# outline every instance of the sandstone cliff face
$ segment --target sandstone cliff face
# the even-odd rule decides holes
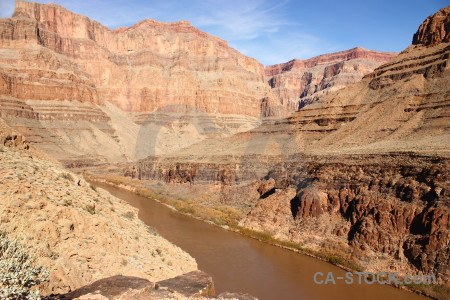
[[[145,179],[149,178],[178,183],[218,185],[239,189],[242,195],[257,195],[250,198],[241,197],[240,204],[249,204],[248,216],[241,221],[241,225],[256,230],[267,231],[277,237],[299,243],[305,247],[320,250],[341,250],[349,257],[356,257],[368,271],[395,270],[405,273],[435,274],[441,282],[449,282],[450,267],[447,260],[449,253],[449,196],[446,191],[449,153],[450,46],[447,41],[434,45],[412,45],[389,62],[377,68],[357,83],[326,96],[285,119],[266,123],[250,131],[219,140],[213,139],[187,147],[184,151],[141,161],[127,174]],[[223,203],[233,203],[237,198],[231,192],[224,195]],[[436,28],[448,26],[448,20],[440,18],[445,24],[436,24]],[[249,191],[242,192],[245,185]]]
[[[440,43],[446,43],[450,42],[450,29],[449,24],[450,20],[450,6],[446,6],[448,7],[442,9],[437,13],[428,17],[421,25],[416,33],[414,34],[412,43],[415,45],[419,44],[424,45],[430,46],[434,46]]]
[[[262,65],[255,60],[242,55],[228,46],[225,41],[200,31],[185,21],[170,23],[146,20],[128,28],[122,28],[112,31],[97,22],[71,12],[58,5],[17,1],[14,17],[0,19],[0,113],[2,117],[34,143],[69,165],[73,166],[106,162],[121,162],[172,151],[202,140],[210,136],[225,136],[253,128],[259,123],[260,116],[271,116],[283,113],[262,104],[263,100],[272,105],[278,105],[264,79]],[[137,141],[149,139],[157,135],[156,144],[137,145]],[[193,119],[196,125],[186,128],[184,118]]]
[[[152,20],[145,20],[129,28],[122,28],[112,31],[98,23],[83,16],[77,15],[57,5],[44,5],[30,2],[18,1],[13,18],[4,20],[1,28],[3,44],[10,45],[20,43],[41,45],[73,60],[81,69],[87,73],[95,85],[100,99],[111,101],[124,110],[129,111],[149,111],[175,104],[181,104],[199,109],[208,113],[237,114],[260,117],[260,100],[270,92],[262,77],[264,67],[255,60],[244,56],[228,46],[225,41],[202,32],[192,26],[186,21],[171,23],[164,23]]]
[[[269,66],[265,68],[266,77],[275,95],[279,98],[283,105],[288,111],[292,112],[296,111],[305,106],[318,100],[327,94],[359,81],[365,75],[371,72],[380,65],[389,61],[397,55],[397,53],[378,52],[358,47],[350,50],[335,53],[322,55],[306,60],[299,60],[295,59],[286,63]]]
[[[403,273],[416,272],[438,275],[441,279],[448,280],[449,267],[447,258],[450,253],[448,243],[450,238],[449,229],[449,196],[443,187],[447,184],[448,160],[436,157],[414,157],[402,155],[368,156],[340,157],[338,162],[333,158],[323,158],[307,164],[306,178],[301,181],[292,180],[289,188],[276,189],[274,193],[260,199],[254,208],[240,224],[255,230],[270,232],[278,237],[299,243],[304,246],[318,250],[324,250],[324,244],[342,245],[342,252],[353,253],[364,267],[373,271],[390,270],[394,269]],[[382,260],[377,259],[379,254],[384,255]]]

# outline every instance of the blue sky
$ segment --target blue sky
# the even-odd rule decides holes
[[[349,49],[358,46],[379,51],[401,51],[411,44],[412,36],[424,19],[441,8],[450,5],[449,0],[412,0],[342,1],[258,0],[230,0],[226,1],[210,0],[193,0],[187,1],[159,0],[52,0],[72,11],[89,17],[113,29],[120,26],[130,26],[144,19],[151,18],[159,21],[170,22],[181,20],[189,20],[193,26],[228,41],[230,45],[242,53],[255,58],[266,65],[285,62],[295,58],[306,59],[317,55]],[[10,17],[13,11],[14,0],[0,0],[0,17]],[[46,4],[49,1],[34,1]]]

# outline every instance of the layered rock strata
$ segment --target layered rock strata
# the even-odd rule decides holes
[[[225,136],[256,127],[261,115],[271,116],[276,111],[262,105],[263,99],[271,99],[271,91],[264,79],[262,65],[255,60],[245,56],[228,46],[225,41],[196,29],[186,21],[167,23],[147,19],[131,27],[111,30],[98,23],[54,4],[45,5],[31,2],[17,1],[13,18],[0,18],[0,115],[30,140],[67,164],[76,166],[95,163],[130,161],[153,153],[168,152],[202,140],[210,136]],[[136,151],[136,140],[160,134],[159,142],[150,149]],[[198,119],[198,125],[192,128],[184,128],[181,115]],[[277,105],[276,100],[270,100],[273,105]],[[268,112],[261,112],[263,106]]]
[[[346,86],[357,82],[361,80],[363,76],[371,72],[380,65],[389,61],[395,57],[397,53],[382,52],[364,49],[365,48],[358,47],[348,50],[319,56],[306,60],[301,60],[295,59],[285,63],[265,67],[265,75],[275,95],[279,98],[283,105],[288,111],[293,112],[297,111],[306,105],[310,104],[317,101],[329,93],[336,91]]]

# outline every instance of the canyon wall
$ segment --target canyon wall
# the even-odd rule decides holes
[[[126,175],[142,179],[155,179],[169,183],[211,186],[219,187],[222,194],[222,202],[232,206],[247,207],[247,216],[241,220],[240,225],[250,229],[267,232],[275,237],[297,243],[306,248],[338,254],[356,262],[368,271],[397,271],[403,274],[435,274],[441,282],[449,282],[450,266],[448,262],[450,237],[448,179],[449,157],[450,83],[450,45],[442,34],[438,44],[424,37],[437,35],[428,33],[389,62],[375,69],[359,82],[323,97],[319,101],[305,107],[288,118],[266,123],[259,127],[224,139],[211,139],[188,147],[180,151],[143,160],[125,170]],[[437,28],[446,28],[450,22],[450,17],[440,18],[449,8],[445,8],[429,20]]]
[[[224,41],[201,31],[192,26],[186,21],[171,23],[165,23],[152,20],[144,20],[129,28],[122,28],[112,31],[98,23],[83,16],[77,15],[57,5],[45,5],[18,0],[12,20],[7,18],[2,28],[2,39],[4,44],[13,46],[18,42],[36,44],[43,46],[69,58],[88,74],[94,83],[101,101],[110,101],[126,111],[152,111],[158,108],[179,104],[197,108],[204,112],[213,113],[236,114],[259,117],[261,99],[269,94],[269,89],[262,78],[263,66],[254,59],[244,56],[232,48]]]
[[[226,136],[253,128],[259,124],[261,115],[271,116],[284,113],[273,109],[262,103],[277,105],[277,100],[272,97],[271,90],[265,81],[261,64],[231,48],[225,41],[196,29],[186,21],[167,23],[150,20],[144,20],[129,28],[119,28],[112,31],[99,23],[71,12],[56,4],[46,5],[18,0],[13,17],[0,19],[0,114],[8,123],[27,137],[32,142],[70,166],[130,161],[150,155],[169,152],[213,136]],[[136,147],[136,141],[155,136],[159,136],[157,144]],[[187,126],[186,119],[196,126]]]
[[[305,93],[304,101],[310,102],[330,91],[354,82],[381,62],[389,59],[393,54],[366,50],[358,48],[338,53],[321,56],[305,61],[295,60],[289,63],[266,68],[254,59],[245,56],[228,46],[227,42],[199,30],[186,21],[166,23],[148,19],[131,26],[111,30],[97,22],[71,12],[56,4],[47,5],[17,0],[13,18],[0,18],[0,116],[27,137],[30,142],[56,157],[69,167],[107,163],[127,162],[151,156],[174,152],[209,138],[229,136],[255,128],[264,120],[283,117],[298,108],[298,96]],[[266,74],[272,76],[268,84]]]
[[[265,69],[266,78],[272,88],[275,95],[279,98],[283,105],[288,111],[293,112],[297,111],[306,105],[310,104],[318,100],[325,95],[361,80],[363,76],[371,72],[380,65],[389,61],[397,55],[397,53],[382,52],[364,49],[365,48],[357,47],[349,50],[323,55],[304,60],[295,59],[286,63],[268,66]]]

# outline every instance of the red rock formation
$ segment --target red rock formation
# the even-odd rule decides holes
[[[160,152],[172,151],[203,139],[210,135],[227,135],[252,128],[258,124],[260,115],[268,116],[284,113],[263,104],[278,105],[276,99],[271,99],[271,92],[263,77],[263,66],[254,59],[244,56],[230,47],[225,41],[196,29],[186,21],[168,23],[146,20],[128,28],[120,28],[112,31],[97,22],[71,12],[58,5],[52,4],[47,5],[17,0],[13,18],[0,18],[0,116],[35,143],[69,165],[131,160]],[[136,140],[158,135],[163,130],[165,135],[158,144],[142,151],[135,148]],[[187,117],[196,119],[198,125],[194,128],[183,128],[179,115],[170,117],[170,113],[187,113],[196,113]],[[181,135],[178,131],[187,132],[186,137],[175,139]],[[107,103],[112,103],[125,112],[118,111]]]
[[[327,94],[359,81],[365,75],[371,72],[377,67],[383,63],[387,62],[398,54],[368,50],[358,47],[357,48],[335,53],[322,55],[306,60],[293,60],[286,63],[266,67],[265,70],[266,77],[273,90],[274,93],[280,100],[285,109],[291,112],[296,111],[306,105],[317,101]]]
[[[268,96],[270,91],[263,79],[263,66],[254,59],[244,56],[232,48],[224,41],[201,31],[192,26],[186,21],[167,23],[150,20],[144,20],[129,28],[122,28],[112,31],[97,22],[71,12],[58,5],[45,5],[17,0],[15,12],[12,19],[4,19],[0,25],[3,46],[22,44],[41,45],[67,57],[83,70],[94,83],[101,101],[111,101],[124,110],[129,111],[152,111],[159,108],[177,104],[195,107],[204,112],[209,113],[237,114],[256,117],[260,117],[260,103],[263,97]]]
[[[420,26],[417,32],[414,34],[412,44],[417,45],[419,44],[429,46],[434,46],[440,43],[446,43],[450,42],[450,6],[447,6],[435,14],[428,17]]]
[[[365,49],[360,47],[355,48],[351,49],[334,53],[321,55],[305,60],[294,59],[286,63],[278,64],[265,67],[265,76],[272,76],[280,74],[285,72],[292,71],[297,69],[310,68],[320,65],[330,64],[356,59],[368,59],[375,62],[384,63],[390,60],[398,54],[396,53],[383,52]]]

